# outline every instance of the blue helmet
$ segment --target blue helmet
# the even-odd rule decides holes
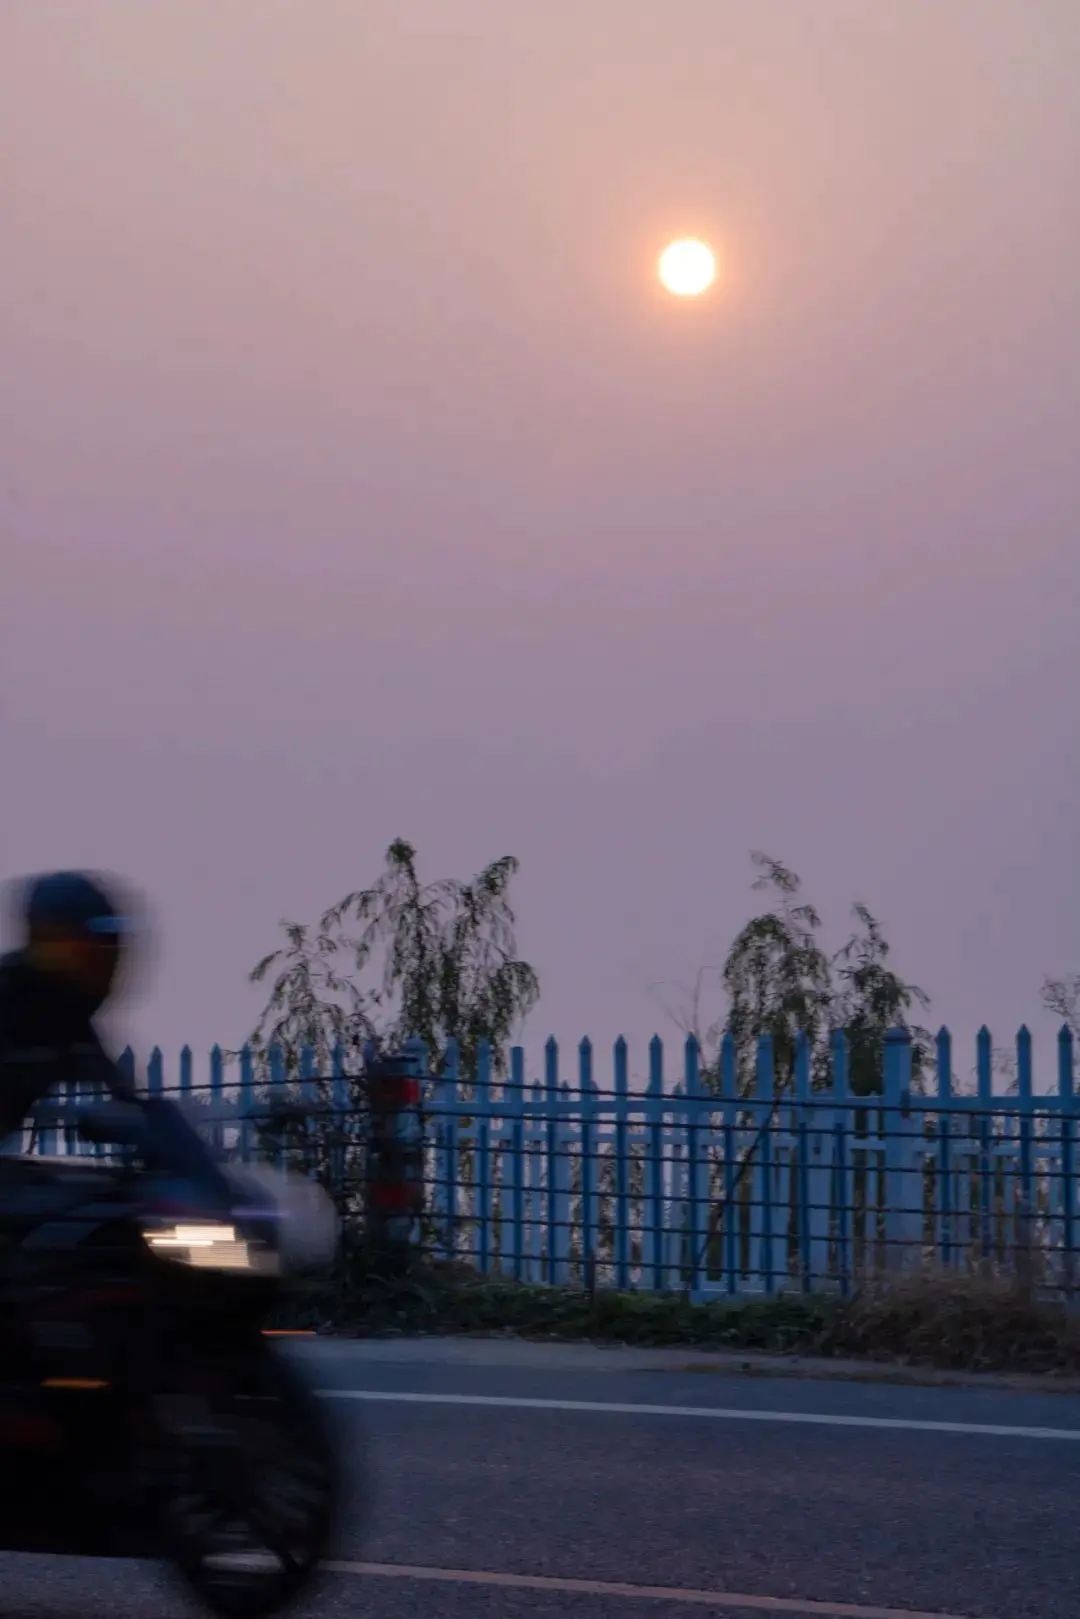
[[[25,887],[22,907],[24,922],[30,932],[40,927],[50,927],[73,935],[101,939],[114,938],[118,944],[123,936],[133,931],[132,919],[121,913],[99,879],[84,873],[72,871],[52,873],[32,879]]]

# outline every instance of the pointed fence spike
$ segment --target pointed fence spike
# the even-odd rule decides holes
[[[690,1096],[696,1096],[699,1092],[701,1087],[700,1064],[700,1048],[699,1043],[695,1035],[691,1033],[686,1039],[684,1051],[684,1082],[686,1094]]]
[[[759,1099],[771,1098],[774,1094],[775,1082],[774,1043],[771,1034],[764,1034],[758,1037],[756,1049],[755,1080],[755,1090]]]
[[[656,1097],[662,1096],[664,1088],[664,1049],[662,1040],[658,1035],[654,1035],[649,1044],[649,1064],[648,1095]]]
[[[578,1048],[579,1062],[579,1089],[582,1096],[590,1093],[594,1089],[593,1080],[592,1043],[586,1036],[580,1043]]]
[[[164,1062],[162,1050],[159,1046],[155,1046],[150,1053],[147,1066],[147,1086],[149,1094],[160,1096],[164,1089]]]
[[[847,1105],[850,1099],[849,1072],[849,1041],[847,1033],[842,1027],[833,1031],[830,1054],[834,1100],[841,1106]]]
[[[937,1034],[935,1044],[936,1049],[938,1092],[939,1098],[947,1099],[952,1097],[952,1038],[948,1029],[943,1025]]]
[[[734,1100],[737,1092],[737,1052],[734,1037],[730,1031],[726,1031],[722,1038],[719,1056],[719,1065],[721,1094],[725,1099]]]
[[[628,1046],[624,1037],[620,1036],[615,1042],[613,1050],[613,1068],[614,1088],[616,1096],[623,1098],[628,1094]]]
[[[984,1024],[977,1033],[977,1062],[976,1066],[978,1095],[984,1102],[993,1095],[993,1046],[991,1032]]]
[[[1023,1024],[1017,1034],[1016,1049],[1017,1072],[1016,1079],[1016,1092],[1024,1105],[1030,1105],[1033,1090],[1032,1075],[1033,1040],[1028,1026]]]
[[[549,1036],[543,1047],[543,1063],[544,1085],[550,1096],[554,1097],[559,1087],[560,1059],[560,1050],[558,1042],[554,1036]]]
[[[476,1064],[476,1070],[474,1078],[477,1097],[482,1099],[490,1096],[492,1080],[492,1072],[493,1068],[491,1044],[488,1040],[484,1039],[478,1042]]]
[[[811,1081],[811,1048],[809,1039],[805,1031],[800,1031],[796,1041],[795,1060],[795,1085],[796,1099],[804,1105],[810,1101]]]
[[[1071,1098],[1074,1093],[1074,1038],[1072,1029],[1066,1023],[1058,1034],[1058,1091],[1061,1096]]]

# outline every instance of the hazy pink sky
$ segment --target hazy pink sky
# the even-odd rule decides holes
[[[1080,673],[1080,4],[1054,0],[177,0],[2,0],[0,21],[0,872],[79,862],[125,871],[154,897],[163,944],[135,1032],[170,1045],[238,1039],[256,1006],[244,976],[286,914],[304,918],[376,873],[391,837],[411,837],[431,875],[466,874],[504,851],[520,855],[521,943],[545,984],[532,1033],[642,1038],[665,1020],[648,986],[716,959],[750,911],[748,849],[759,845],[796,866],[838,939],[855,897],[883,916],[898,960],[964,1038],[985,1017],[1001,1038],[1037,1014],[1043,972],[1080,970],[1080,762],[1076,694]],[[723,293],[688,307],[657,293],[652,266],[667,238],[703,234],[722,251]]]

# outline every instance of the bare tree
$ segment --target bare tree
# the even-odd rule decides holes
[[[1080,974],[1060,979],[1045,978],[1041,994],[1042,1003],[1047,1010],[1062,1020],[1076,1038],[1080,1039]]]
[[[370,1042],[386,1047],[414,1037],[425,1041],[434,1062],[440,1063],[450,1039],[458,1042],[463,1074],[472,1073],[480,1041],[488,1040],[499,1063],[511,1032],[539,999],[539,982],[535,970],[517,955],[514,914],[508,892],[519,863],[509,855],[489,864],[470,882],[449,878],[421,884],[414,846],[399,839],[387,849],[385,870],[370,887],[352,891],[326,910],[314,927],[285,922],[286,944],[262,959],[250,974],[253,982],[271,981],[270,993],[252,1040],[262,1054],[275,1045],[282,1051],[290,1078],[296,1075],[301,1049],[313,1049],[322,1068],[335,1045],[354,1057]]]

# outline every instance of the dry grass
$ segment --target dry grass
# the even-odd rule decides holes
[[[356,1281],[330,1295],[310,1295],[280,1323],[363,1333],[513,1334],[522,1338],[602,1341],[643,1346],[682,1346],[847,1359],[950,1371],[1052,1374],[1080,1373],[1080,1315],[1057,1303],[1039,1301],[1009,1280],[928,1270],[868,1285],[851,1299],[794,1294],[767,1299],[690,1302],[685,1296],[537,1287],[484,1278],[458,1265],[426,1269],[395,1284]]]
[[[868,1287],[835,1310],[819,1352],[955,1370],[1044,1373],[1080,1371],[1080,1317],[1060,1304],[1037,1299],[1010,1279],[927,1270]]]

